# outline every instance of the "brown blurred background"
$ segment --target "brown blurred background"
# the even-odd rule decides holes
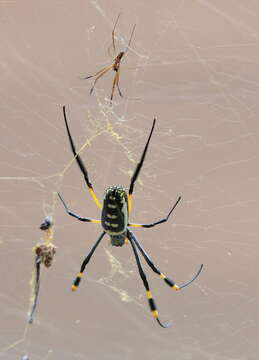
[[[0,214],[0,280],[0,353],[3,359],[20,359],[27,353],[30,360],[107,359],[197,360],[258,359],[259,233],[259,95],[259,6],[257,2],[240,0],[154,1],[54,0],[36,1],[0,0],[1,139],[0,174],[1,193]],[[62,117],[62,107],[64,103],[77,148],[85,145],[82,155],[97,193],[101,199],[107,185],[119,183],[128,186],[130,177],[143,148],[154,116],[158,121],[143,170],[136,186],[131,222],[151,222],[164,216],[180,194],[183,198],[169,222],[153,229],[136,229],[135,233],[160,269],[180,283],[190,279],[202,262],[205,268],[196,282],[181,292],[172,292],[149,268],[145,267],[162,321],[172,321],[172,327],[166,330],[159,327],[149,313],[144,291],[130,247],[112,248],[108,236],[104,239],[91,261],[77,293],[72,293],[70,287],[83,259],[101,232],[99,225],[81,223],[66,214],[56,195],[57,191],[61,192],[69,207],[79,215],[99,218],[100,214],[87,191],[80,171],[72,159]],[[40,296],[34,324],[26,325],[30,294],[30,282],[34,260],[32,249],[42,236],[39,226],[46,215],[52,215],[55,222],[54,244],[58,247],[55,262],[50,269],[42,269]],[[124,50],[134,23],[136,28],[131,47],[121,64],[121,90],[129,99],[122,99],[115,93],[113,107],[109,105],[113,74],[109,73],[99,81],[93,94],[88,95],[93,81],[80,78],[94,73],[112,62],[107,50],[111,43],[111,33],[117,14],[121,13],[116,33],[117,52]]]

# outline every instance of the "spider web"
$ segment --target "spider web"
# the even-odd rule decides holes
[[[70,2],[66,1],[24,2],[0,0],[1,68],[1,152],[0,165],[1,201],[0,268],[2,289],[0,293],[1,322],[0,353],[4,359],[129,359],[136,358],[200,360],[258,359],[258,215],[259,211],[258,90],[258,60],[259,56],[258,27],[259,8],[257,2],[199,0],[191,2],[167,0],[160,4],[154,1],[124,3],[112,0],[109,4],[102,0]],[[107,185],[118,183],[127,187],[148,135],[154,116],[158,120],[143,169],[135,187],[131,222],[148,223],[164,217],[180,194],[183,198],[168,223],[152,229],[135,229],[135,234],[160,270],[180,283],[190,279],[202,262],[205,266],[199,278],[189,288],[177,293],[171,292],[148,267],[144,266],[162,320],[172,320],[173,326],[168,330],[160,329],[150,315],[144,291],[130,246],[112,248],[106,235],[91,261],[78,291],[71,294],[70,287],[83,259],[102,231],[98,225],[81,223],[67,215],[57,197],[57,192],[61,193],[70,209],[83,216],[99,218],[100,213],[91,198],[69,147],[62,114],[62,104],[65,104],[72,135],[89,172],[90,179],[100,200]],[[51,269],[42,268],[39,300],[33,325],[28,325],[27,320],[34,256],[32,250],[42,236],[39,226],[45,216],[52,216],[54,221],[54,244],[58,249]],[[121,99],[116,92],[111,107],[109,100],[114,73],[109,73],[99,80],[93,94],[89,96],[92,81],[80,79],[94,73],[112,62],[107,51],[111,44],[111,33],[117,14],[121,13],[116,33],[117,52],[126,48],[133,25],[137,24],[130,50],[122,60],[120,86],[127,99]]]

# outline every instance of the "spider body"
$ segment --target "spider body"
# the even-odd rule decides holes
[[[168,327],[168,324],[164,324],[160,321],[157,308],[151,292],[149,286],[147,279],[140,260],[141,254],[150,268],[172,289],[179,290],[191,284],[199,275],[202,269],[203,265],[201,265],[198,271],[191,280],[183,284],[178,285],[164,274],[157,268],[136,237],[129,227],[137,227],[150,228],[163,223],[167,221],[182,197],[179,197],[169,212],[167,216],[157,221],[147,224],[135,224],[129,222],[129,217],[132,207],[132,198],[134,186],[144,162],[149,143],[156,123],[156,119],[154,119],[150,133],[139,162],[137,164],[132,176],[128,192],[120,185],[114,185],[107,188],[104,196],[103,205],[99,202],[89,178],[87,170],[80,156],[77,152],[71,135],[66,117],[65,107],[63,107],[63,113],[66,127],[71,149],[79,167],[84,177],[87,186],[92,197],[96,204],[101,210],[101,220],[97,220],[80,216],[70,210],[63,199],[58,193],[60,199],[64,206],[67,213],[78,220],[81,221],[101,224],[103,231],[82,263],[80,270],[73,283],[72,287],[72,291],[77,290],[82,279],[84,271],[92,256],[106,233],[109,235],[113,246],[120,247],[129,242],[133,251],[140,277],[146,290],[146,295],[151,313],[161,327]]]
[[[124,188],[120,185],[115,185],[108,188],[105,193],[102,210],[101,221],[102,227],[111,238],[112,245],[117,246],[123,246],[126,238],[126,231],[128,223],[128,197],[126,192]]]
[[[124,55],[125,52],[120,52],[116,58],[114,60],[113,69],[115,72],[119,72],[118,71],[120,67],[120,64],[121,60]]]
[[[114,94],[115,89],[117,89],[118,93],[119,93],[120,97],[124,97],[121,91],[119,86],[120,70],[120,66],[122,57],[125,55],[128,50],[130,46],[133,35],[135,28],[136,25],[134,25],[132,30],[128,44],[125,50],[120,52],[116,55],[117,52],[115,44],[115,29],[119,19],[120,15],[119,13],[112,32],[112,41],[113,55],[116,56],[113,61],[113,63],[98,71],[93,75],[92,75],[84,77],[82,78],[85,79],[95,78],[95,79],[92,86],[90,90],[90,95],[92,94],[96,84],[99,79],[104,75],[111,70],[115,71],[116,74],[114,75],[111,94],[110,97],[110,102],[112,102]]]

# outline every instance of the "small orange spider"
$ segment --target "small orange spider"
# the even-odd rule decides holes
[[[106,73],[111,70],[115,71],[115,75],[113,81],[112,90],[110,98],[111,103],[112,101],[115,89],[116,86],[117,88],[120,96],[123,97],[122,93],[119,86],[120,68],[120,64],[123,57],[125,55],[129,48],[131,43],[136,24],[133,27],[129,41],[127,46],[125,50],[120,52],[115,58],[113,63],[110,65],[102,69],[95,74],[90,76],[85,77],[82,79],[87,79],[95,77],[95,79],[93,85],[90,90],[90,95],[91,95],[98,80]],[[117,25],[120,15],[121,14],[119,14],[116,20],[112,33],[112,44],[114,56],[116,53],[115,39],[114,37],[115,29]]]

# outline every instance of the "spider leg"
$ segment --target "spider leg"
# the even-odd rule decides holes
[[[114,25],[114,27],[112,33],[112,43],[114,54],[116,53],[115,39],[114,34],[115,36],[115,29],[117,25],[119,18],[121,14],[119,13]]]
[[[98,80],[106,73],[113,68],[113,64],[111,65],[110,65],[101,71],[100,70],[98,77],[97,74],[93,76],[88,77],[88,78],[97,76],[94,81],[93,85],[90,90],[90,95],[91,95]]]
[[[119,81],[120,73],[120,69],[118,69],[116,76],[116,81],[115,79],[116,83],[116,86],[118,90],[120,97],[123,97],[121,98],[125,97],[123,96],[119,86]]]
[[[111,54],[111,49],[112,45],[110,45],[107,50],[108,54],[111,58],[113,58],[115,54]]]
[[[114,94],[115,86],[117,86],[120,96],[122,96],[122,95],[118,87],[119,74],[119,70],[117,70],[114,77],[113,82],[111,95],[110,100],[110,102],[112,102]]]
[[[124,52],[124,54],[127,52],[130,46],[133,36],[136,26],[136,24],[134,24],[131,34],[128,44]]]
[[[132,100],[136,101],[141,100],[141,98],[137,98],[127,97],[123,95],[121,90],[119,86],[119,76],[118,76],[116,85],[117,87],[117,91],[118,89],[119,95],[123,98],[124,98],[128,100]]]
[[[171,214],[174,210],[177,205],[181,199],[181,196],[179,196],[176,202],[166,217],[161,219],[162,220],[157,221],[153,223],[147,224],[139,224],[129,223],[128,226],[137,227],[150,228],[162,223],[166,222],[169,218]]]
[[[88,76],[81,78],[83,79],[87,79],[92,78],[97,76],[107,69],[107,67],[103,68],[99,71],[93,75]]]
[[[116,85],[117,85],[117,89],[119,93],[120,96],[125,99],[129,100],[138,101],[142,99],[140,98],[135,97],[137,98],[127,97],[124,95],[123,95],[121,90],[119,86],[119,79],[118,77],[118,81]]]
[[[74,217],[79,220],[84,222],[101,223],[101,220],[92,219],[90,218],[82,217],[76,214],[69,210],[69,209],[66,204],[64,200],[58,192],[58,195],[65,208],[66,212],[71,216]]]
[[[167,277],[162,273],[160,271],[153,263],[152,261],[139,242],[133,233],[128,229],[127,235],[130,241],[131,240],[135,244],[145,259],[147,263],[155,273],[159,275],[161,279],[163,279],[167,285],[176,290],[179,290],[191,284],[199,275],[203,267],[202,263],[198,271],[193,277],[192,279],[185,283],[181,285],[177,285],[174,281]]]
[[[120,97],[124,98],[122,97],[124,97],[120,89],[118,84],[117,83],[117,87]],[[127,97],[127,99],[128,99],[128,98]]]
[[[83,175],[90,193],[96,204],[100,209],[101,207],[101,205],[95,193],[92,185],[90,181],[89,180],[88,173],[80,156],[77,152],[73,141],[67,121],[66,116],[65,106],[63,106],[63,111],[64,119],[68,135],[71,148],[72,151],[74,155],[78,165]]]
[[[106,232],[104,230],[103,232],[98,239],[87,256],[84,260],[81,266],[80,272],[78,274],[73,283],[72,287],[72,291],[76,291],[79,285],[82,278],[83,274],[84,271],[86,266],[90,260],[97,247],[101,241],[104,236]]]
[[[156,119],[154,118],[152,127],[147,141],[139,162],[136,167],[132,177],[131,180],[129,190],[128,199],[128,203],[129,213],[131,212],[132,206],[132,194],[134,189],[134,185],[138,177],[140,171],[143,165],[150,140],[151,139],[154,128],[156,121]]]
[[[151,292],[149,286],[147,279],[142,267],[138,254],[136,246],[132,238],[133,237],[130,237],[128,238],[131,244],[135,257],[139,273],[142,280],[145,288],[146,290],[146,294],[151,312],[152,315],[157,321],[161,327],[166,328],[170,326],[172,324],[164,324],[159,320],[157,308]]]
[[[116,78],[118,73],[116,71],[116,73],[113,80],[112,90],[110,98],[110,103],[112,103],[112,101],[114,93],[115,86],[116,82]]]

